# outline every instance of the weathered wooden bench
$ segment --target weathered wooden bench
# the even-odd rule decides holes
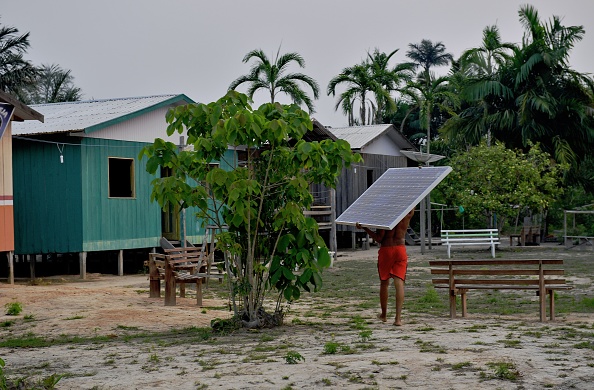
[[[445,288],[449,289],[450,317],[456,318],[456,296],[460,294],[461,300],[462,318],[467,316],[467,291],[472,289],[513,290],[535,290],[539,298],[540,321],[546,321],[546,295],[549,294],[549,312],[551,321],[555,319],[554,296],[554,291],[572,289],[573,287],[566,284],[566,280],[560,276],[564,275],[563,260],[547,260],[525,259],[514,260],[500,259],[495,260],[489,259],[485,260],[440,260],[430,261],[431,275],[442,275],[446,277],[431,279],[436,288]]]
[[[513,244],[513,239],[517,237],[518,245],[522,246],[531,245],[540,245],[540,237],[541,229],[539,225],[531,226],[523,226],[519,234],[513,233],[509,235],[510,245],[511,247]]]
[[[161,298],[161,280],[165,281],[165,306],[176,306],[176,287],[179,283],[180,289],[180,297],[185,297],[185,283],[196,283],[196,291],[197,305],[202,306],[202,290],[201,286],[204,276],[200,273],[205,270],[206,264],[204,247],[185,247],[181,248],[172,248],[164,249],[165,254],[151,253],[149,256],[149,277],[150,283],[149,296],[153,298]]]
[[[497,229],[471,229],[467,230],[442,230],[441,235],[442,245],[446,245],[448,258],[451,257],[451,246],[482,245],[489,245],[491,248],[492,257],[495,258],[495,251],[496,245],[499,245],[499,235]]]

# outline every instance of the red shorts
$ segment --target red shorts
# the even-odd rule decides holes
[[[405,279],[407,268],[407,257],[405,245],[399,245],[395,246],[380,247],[378,254],[378,271],[380,280],[387,280],[394,277],[398,277],[404,281]]]

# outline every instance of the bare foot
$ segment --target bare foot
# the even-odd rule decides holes
[[[387,320],[386,316],[382,316],[381,314],[378,314],[377,317],[379,319],[383,322],[386,322]]]
[[[402,325],[401,321],[397,320],[395,320],[393,324],[395,326],[402,326]]]

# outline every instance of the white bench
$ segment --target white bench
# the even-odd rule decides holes
[[[499,244],[499,238],[498,229],[471,229],[467,230],[442,230],[441,233],[442,245],[446,245],[448,258],[450,258],[451,252],[451,246],[474,245],[489,245],[491,248],[492,257],[495,258],[495,246]]]

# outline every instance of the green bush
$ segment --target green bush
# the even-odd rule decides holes
[[[18,315],[22,312],[23,308],[22,309],[22,304],[18,302],[10,302],[12,303],[8,303],[5,305],[6,311],[6,315],[14,315],[14,316]]]

